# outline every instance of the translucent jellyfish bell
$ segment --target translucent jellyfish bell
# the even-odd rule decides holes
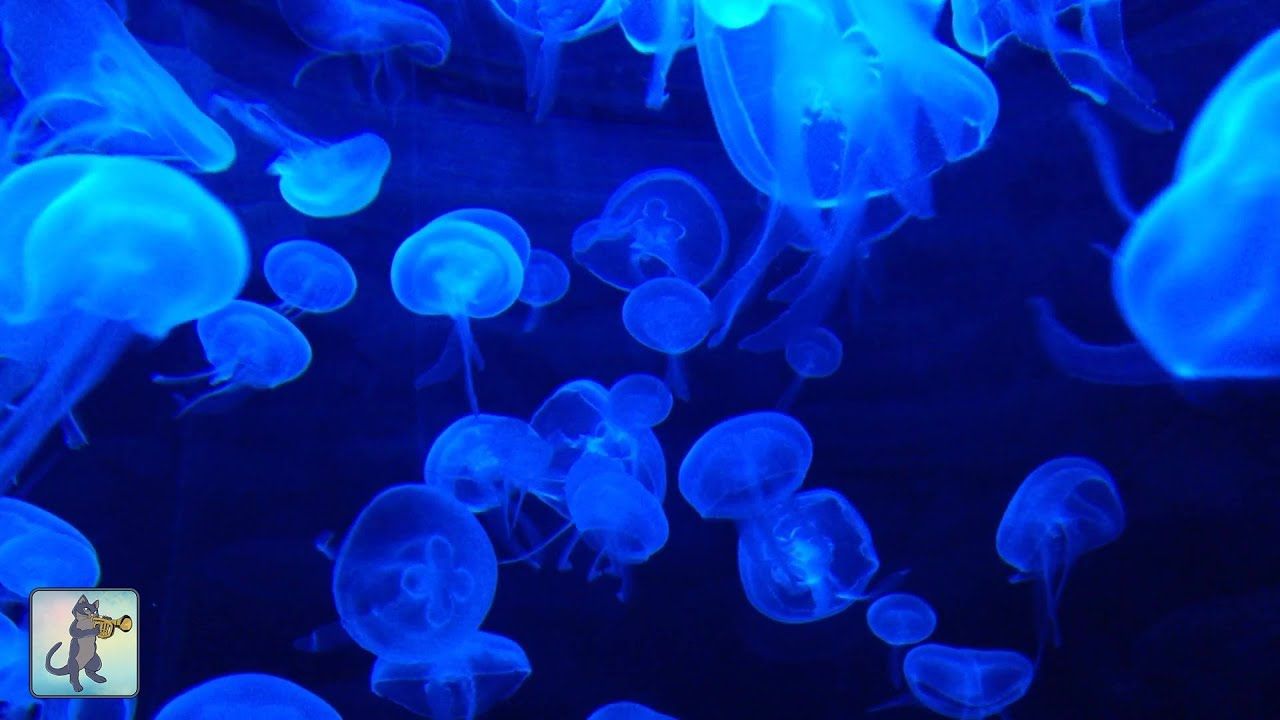
[[[452,423],[433,442],[424,464],[424,479],[427,485],[451,494],[475,514],[501,508],[509,523],[515,520],[509,506],[512,496],[523,499],[524,494],[535,488],[548,474],[553,452],[551,445],[541,438],[528,423],[515,418],[483,414],[466,416]]]
[[[12,479],[50,428],[59,423],[85,393],[95,386],[135,334],[162,339],[173,327],[222,308],[239,293],[248,274],[248,247],[241,227],[227,207],[188,176],[169,167],[137,158],[96,156],[59,156],[27,164],[0,182],[0,206],[8,210],[0,219],[0,322],[18,326],[57,321],[62,335],[51,357],[43,358],[40,375],[0,426],[0,478]]]
[[[668,416],[673,406],[673,399],[671,391],[663,381],[654,376],[646,374],[631,374],[620,379],[610,388],[608,396],[610,420],[624,427],[635,428],[650,428],[661,424]]]
[[[567,265],[555,255],[545,250],[537,249],[530,253],[519,298],[520,302],[530,306],[531,310],[524,327],[525,332],[531,332],[536,325],[542,309],[559,301],[567,294],[570,284],[570,275]]]
[[[649,280],[628,294],[622,308],[623,324],[630,335],[644,346],[668,356],[667,381],[675,395],[685,400],[689,397],[688,385],[679,356],[699,346],[711,329],[712,315],[710,300],[695,286],[680,279],[668,277]]]
[[[676,720],[671,716],[665,715],[638,703],[624,701],[612,703],[599,707],[586,720]]]
[[[679,492],[704,519],[744,520],[757,516],[790,497],[802,484],[812,461],[813,447],[809,434],[799,422],[790,416],[774,412],[757,412],[734,417],[721,422],[704,433],[689,450],[679,469]]]
[[[785,357],[788,364],[797,376],[778,403],[779,409],[788,409],[799,393],[806,379],[829,377],[837,371],[843,359],[843,344],[830,330],[820,327],[801,330],[788,341],[785,347]]]
[[[842,612],[853,603],[866,597],[866,588],[880,566],[868,526],[846,498],[834,491],[821,489],[797,494],[759,516],[742,522],[739,529],[738,558],[740,578],[748,600],[759,612],[778,622],[802,623],[820,620]]]
[[[1092,460],[1080,457],[1063,457],[1049,461],[1032,471],[1018,488],[1005,511],[996,533],[996,549],[1004,561],[1020,572],[1013,580],[1036,580],[1044,601],[1044,613],[1055,645],[1061,643],[1056,611],[1071,566],[1080,555],[1112,542],[1121,534],[1125,524],[1124,510],[1113,480],[1108,472]]]
[[[374,694],[392,701],[417,715],[438,720],[470,719],[479,716],[515,693],[531,673],[531,665],[523,649],[514,641],[503,636],[476,631],[427,660],[408,663],[396,663],[381,657],[375,662],[371,677],[371,686]]]
[[[1030,660],[1014,651],[957,648],[934,644],[919,645],[908,652],[904,661],[903,670],[910,691],[919,703],[937,714],[957,720],[975,720],[1002,715],[1003,711],[1024,696],[1030,686],[1035,670]]]
[[[284,303],[284,310],[312,313],[329,313],[345,307],[354,297],[357,287],[357,279],[351,266],[344,256],[326,245],[310,240],[298,239],[277,243],[267,252],[263,265],[263,272],[270,287]]]
[[[937,617],[931,606],[918,596],[902,593],[895,593],[880,597],[871,604],[867,611],[867,623],[873,634],[888,645],[897,646],[918,644],[932,635],[937,623]]]
[[[580,226],[573,236],[573,259],[604,282],[623,290],[633,290],[649,280],[661,277],[674,277],[698,286],[704,285],[716,274],[728,252],[728,228],[719,204],[709,190],[696,178],[680,170],[661,168],[641,173],[629,179],[612,194],[600,216]]]
[[[420,484],[395,486],[382,491],[361,511],[339,550],[334,566],[333,597],[344,628],[357,643],[373,654],[392,662],[409,663],[427,660],[476,631],[489,610],[497,584],[497,560],[490,539],[466,506],[443,492]]]
[[[634,0],[624,4],[618,19],[628,41],[637,51],[654,56],[652,72],[646,95],[646,106],[652,110],[661,109],[667,99],[666,86],[667,75],[677,52],[692,45],[694,32],[692,12],[693,0]]]
[[[340,715],[326,702],[311,692],[292,682],[275,676],[262,674],[234,674],[219,677],[188,689],[164,705],[156,715],[154,720],[208,720],[212,718],[233,718],[270,717],[274,720],[340,720]]]
[[[38,507],[14,498],[0,497],[0,597],[25,598],[35,589],[41,587],[92,587],[98,584],[100,573],[98,558],[94,547],[78,530],[60,518]]]

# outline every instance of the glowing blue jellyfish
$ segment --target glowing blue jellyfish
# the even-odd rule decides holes
[[[530,239],[524,228],[512,217],[502,212],[486,208],[463,208],[446,213],[438,217],[437,221],[469,222],[496,233],[506,240],[520,260],[522,267],[528,267],[532,260],[532,247]]]
[[[310,138],[286,126],[267,104],[246,102],[226,95],[218,95],[212,100],[215,106],[229,114],[253,134],[279,150],[280,154],[267,167],[267,173],[279,177],[279,189],[284,200],[297,211],[311,217],[328,218],[350,215],[368,206],[378,195],[391,160],[390,148],[380,136],[367,132],[333,142]]]
[[[235,159],[235,146],[227,133],[194,104],[178,83],[143,49],[108,5],[100,0],[6,0],[0,8],[3,42],[11,60],[10,75],[28,102],[10,134],[6,156],[38,157],[68,152],[97,152],[178,161],[204,172],[217,172],[228,168]],[[41,133],[40,122],[47,126],[48,133]]]
[[[604,282],[623,290],[633,290],[648,280],[663,277],[674,277],[702,287],[716,274],[727,254],[729,238],[728,228],[719,204],[709,190],[695,177],[676,169],[662,168],[643,172],[629,179],[612,194],[600,216],[580,226],[573,235],[573,252],[575,260]]]
[[[424,660],[407,663],[396,663],[381,657],[375,662],[371,677],[371,687],[375,695],[389,699],[415,714],[437,720],[471,720],[515,693],[532,672],[529,660],[520,645],[508,638],[490,633],[476,632],[441,650],[439,654]]]
[[[711,329],[712,314],[710,301],[697,287],[683,280],[668,277],[649,280],[628,294],[622,309],[623,324],[630,335],[644,346],[668,356],[667,381],[676,396],[687,400],[690,395],[680,356],[699,346]]]
[[[612,703],[599,707],[586,720],[676,720],[671,716],[665,715],[638,703],[624,701]]]
[[[315,241],[298,239],[278,243],[269,250],[264,260],[263,271],[269,286],[283,302],[282,310],[286,312],[329,313],[345,307],[354,297],[357,287],[357,279],[349,262],[336,250]]]
[[[1090,344],[1080,339],[1058,321],[1048,300],[1037,296],[1029,301],[1033,314],[1039,341],[1052,364],[1066,375],[1092,383],[1133,386],[1168,384],[1173,379],[1139,343],[1108,345]]]
[[[229,303],[239,292],[248,274],[248,248],[242,229],[227,207],[187,175],[166,166],[133,157],[59,156],[27,164],[0,182],[0,259],[0,321],[15,327],[56,321],[61,335],[52,356],[43,359],[40,376],[0,424],[0,480],[12,479],[46,434],[102,378],[135,334],[162,339],[172,327],[208,314]]]
[[[510,499],[517,496],[516,509],[527,492],[536,488],[548,474],[553,452],[552,447],[536,433],[528,423],[515,418],[483,414],[464,416],[450,425],[433,442],[425,460],[423,473],[426,484],[452,495],[476,514],[500,508],[508,522],[513,522],[515,513],[511,512]]]
[[[184,403],[177,415],[182,415],[203,401],[247,388],[269,390],[297,379],[308,369],[312,358],[311,346],[299,329],[279,312],[254,302],[234,300],[222,308],[199,319],[195,327],[210,368],[190,376],[154,376],[152,380],[165,384],[183,383],[206,379],[212,389]]]
[[[1031,684],[1035,669],[1030,660],[1014,651],[959,648],[927,643],[914,648],[905,657],[903,671],[911,693],[921,705],[940,715],[957,720],[973,720],[1002,715],[1003,711],[1024,696]]]
[[[26,598],[32,590],[41,587],[91,587],[97,585],[100,572],[97,554],[91,543],[75,528],[60,518],[38,507],[14,498],[0,497],[0,598]]]
[[[843,346],[840,340],[830,331],[820,326],[800,331],[789,340],[785,347],[785,357],[788,364],[797,376],[777,404],[780,409],[787,409],[796,398],[806,379],[827,377],[835,373],[843,360]]]
[[[37,713],[31,708],[37,703],[31,696],[28,689],[29,643],[28,634],[17,627],[7,615],[0,613],[0,717],[36,717]]]
[[[1061,644],[1056,611],[1071,566],[1079,556],[1113,541],[1122,533],[1125,523],[1124,509],[1110,474],[1093,460],[1080,457],[1063,457],[1048,461],[1031,472],[1018,488],[1006,509],[996,533],[996,547],[1001,559],[1019,571],[1012,581],[1035,580],[1043,600],[1043,610],[1054,645]]]
[[[812,461],[813,447],[811,438],[803,426],[791,416],[773,412],[757,412],[734,417],[721,422],[704,433],[689,450],[680,467],[678,484],[681,494],[704,519],[745,520],[762,514],[791,496],[802,484]]]
[[[335,563],[332,588],[337,611],[345,629],[357,643],[370,652],[389,661],[410,663],[429,659],[477,630],[488,612],[496,589],[497,561],[492,544],[479,523],[463,503],[437,490],[421,484],[394,486],[381,492],[361,511],[339,550]]]
[[[1139,126],[1152,131],[1169,130],[1173,124],[1154,107],[1154,94],[1149,83],[1135,68],[1125,46],[1121,0],[1046,0],[1030,3],[1013,0],[952,0],[953,31],[957,44],[966,51],[982,57],[990,57],[1008,38],[1015,38],[1024,44],[1048,53],[1063,77],[1073,88],[1101,105],[1108,105]],[[1061,21],[1072,14],[1079,17],[1079,34],[1068,33]]]
[[[870,531],[862,518],[845,497],[834,491],[821,489],[800,493],[754,518],[742,522],[739,529],[738,558],[740,578],[749,603],[765,616],[783,623],[804,623],[823,619],[843,611],[853,603],[866,597],[866,589],[879,566]]]
[[[918,596],[902,593],[895,593],[880,597],[869,606],[867,613],[867,623],[873,634],[888,645],[898,646],[919,644],[932,635],[937,623],[936,614],[930,605]]]
[[[470,319],[490,318],[500,314],[517,301],[523,283],[524,265],[509,237],[487,226],[450,213],[434,220],[408,237],[396,251],[391,264],[391,284],[394,293],[402,305],[417,315],[452,317],[465,371],[468,400],[474,413],[479,411],[472,376],[472,366],[481,362],[471,333]]]
[[[668,416],[673,406],[673,398],[670,390],[663,381],[654,376],[646,374],[632,374],[619,379],[609,390],[609,420],[627,428],[650,428],[661,424]]]
[[[541,309],[559,301],[568,293],[570,282],[570,275],[566,264],[555,255],[547,251],[539,249],[530,253],[519,298],[520,302],[530,306],[531,310],[524,327],[525,332],[531,332],[536,326]]]
[[[677,53],[693,44],[693,0],[632,0],[624,4],[617,20],[628,41],[638,52],[654,55],[653,67],[646,95],[646,106],[652,110],[661,109],[667,98],[666,85],[667,75]]]
[[[155,716],[155,720],[207,720],[211,718],[231,718],[270,717],[274,720],[340,720],[340,715],[326,702],[311,692],[285,679],[266,674],[234,674],[216,678],[189,689],[165,704]]]

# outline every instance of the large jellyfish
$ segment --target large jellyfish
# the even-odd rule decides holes
[[[162,339],[172,327],[206,315],[228,304],[239,292],[248,274],[248,248],[242,229],[228,208],[191,178],[169,167],[137,158],[74,155],[48,158],[24,166],[0,182],[0,208],[7,210],[0,220],[0,321],[18,327],[55,319],[63,336],[42,366],[40,376],[0,425],[0,479],[11,480],[45,436],[104,375],[135,334]]]
[[[634,702],[625,701],[612,703],[599,707],[586,720],[675,720],[675,718],[656,711],[648,707]]]
[[[0,602],[20,598],[24,600],[35,589],[41,587],[91,587],[97,585],[100,573],[98,558],[94,547],[78,530],[62,519],[40,508],[15,498],[0,497]]]
[[[412,663],[431,658],[477,630],[491,606],[497,582],[497,561],[491,542],[476,519],[461,502],[438,490],[420,484],[394,486],[379,493],[361,512],[344,541],[335,560],[332,591],[343,627],[360,646],[387,661]]]
[[[213,100],[216,107],[227,112],[253,134],[279,150],[280,154],[267,167],[267,173],[279,177],[279,190],[284,200],[299,213],[318,218],[332,218],[353,214],[368,206],[378,195],[391,160],[391,151],[385,140],[374,133],[366,132],[333,142],[310,138],[285,125],[267,104],[246,102],[226,95],[218,95]]]
[[[480,358],[471,333],[470,320],[490,318],[505,312],[518,299],[523,283],[524,264],[510,236],[497,231],[494,227],[450,212],[432,221],[408,237],[397,249],[391,264],[391,286],[396,297],[405,308],[418,315],[449,317],[453,319],[456,338],[461,351],[468,398],[473,412],[479,412],[472,374],[474,365],[479,365]],[[524,258],[529,257],[526,244]],[[497,215],[496,211],[483,211]],[[506,218],[518,229],[514,221]]]
[[[1031,472],[1018,488],[1006,509],[997,530],[996,545],[998,553],[1005,562],[1019,571],[1012,580],[1035,580],[1043,600],[1043,610],[1054,645],[1061,644],[1056,611],[1071,566],[1079,556],[1113,541],[1121,534],[1125,524],[1124,510],[1113,480],[1108,472],[1093,460],[1080,457],[1062,457],[1046,462]]]
[[[354,297],[357,287],[356,275],[347,259],[334,249],[312,240],[296,239],[278,243],[269,250],[263,261],[263,273],[270,287],[283,302],[282,310],[287,314],[302,313],[330,313],[345,307]]]
[[[691,506],[705,519],[744,520],[761,515],[788,498],[802,485],[812,460],[813,450],[812,440],[803,425],[788,415],[772,412],[757,412],[730,418],[707,430],[690,448],[679,469],[679,490]]]
[[[425,460],[423,473],[426,484],[453,495],[475,514],[501,508],[505,519],[510,523],[516,520],[509,504],[514,495],[517,499],[515,507],[519,508],[526,493],[537,490],[547,478],[554,449],[527,422],[515,418],[484,414],[464,416],[446,428],[433,442]]]
[[[681,356],[700,345],[711,328],[712,314],[710,300],[695,286],[678,278],[664,277],[647,281],[628,294],[622,308],[622,320],[627,331],[637,342],[654,351],[666,354],[668,358],[666,379],[674,394],[684,400],[689,399],[689,390]]]
[[[165,704],[155,716],[155,720],[207,720],[211,718],[237,718],[270,717],[274,720],[341,720],[341,716],[326,702],[311,692],[292,682],[272,675],[258,674],[236,674],[222,676],[188,689]]]
[[[1005,709],[1022,698],[1030,687],[1035,669],[1030,660],[1014,651],[959,648],[927,643],[914,648],[905,657],[903,669],[910,692],[921,705],[938,714],[956,720],[973,720],[1002,715]]]
[[[9,138],[8,156],[37,157],[60,153],[91,151],[177,161],[204,172],[218,172],[232,165],[236,151],[230,136],[194,104],[179,84],[143,49],[108,5],[100,0],[6,0],[0,7],[3,42],[11,61],[10,75],[28,102]],[[40,123],[47,125],[48,133],[40,132]]]
[[[866,589],[880,565],[869,530],[860,515],[843,495],[831,490],[821,489],[799,493],[757,517],[740,522],[738,556],[740,578],[749,602],[765,616],[783,623],[805,623],[823,619],[843,611],[856,601],[867,598]]]
[[[646,94],[646,106],[653,110],[661,109],[667,99],[666,84],[668,73],[677,53],[693,44],[694,29],[693,20],[693,0],[630,0],[623,3],[618,19],[619,24],[632,47],[640,52],[653,55],[653,67]]]
[[[503,636],[476,631],[427,659],[399,664],[380,657],[375,663],[371,676],[371,688],[375,695],[389,699],[417,715],[437,720],[472,720],[515,693],[531,673],[532,669],[524,650],[514,641]]]

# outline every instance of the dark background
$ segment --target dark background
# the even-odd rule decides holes
[[[639,171],[668,164],[699,176],[718,195],[739,251],[763,214],[754,193],[728,162],[711,121],[692,50],[674,63],[668,107],[656,114],[642,108],[650,58],[633,53],[616,28],[565,48],[560,101],[542,124],[524,112],[523,67],[516,43],[482,0],[434,6],[454,34],[454,53],[443,69],[402,72],[404,99],[372,101],[365,68],[355,59],[323,62],[294,90],[288,80],[306,54],[267,1],[131,2],[131,31],[152,44],[187,47],[208,66],[172,50],[155,53],[192,92],[226,87],[272,103],[298,128],[328,138],[370,129],[388,137],[395,158],[380,198],[353,218],[315,221],[290,211],[261,170],[271,150],[238,132],[239,160],[231,172],[202,179],[237,210],[251,235],[256,262],[279,239],[304,235],[333,245],[355,264],[362,287],[353,305],[338,313],[301,320],[316,354],[308,374],[292,384],[174,422],[168,389],[149,384],[149,374],[194,371],[204,362],[190,327],[159,346],[131,351],[79,410],[92,445],[72,454],[52,439],[35,459],[28,498],[80,527],[101,553],[104,586],[138,587],[144,602],[141,718],[189,686],[225,673],[255,671],[285,676],[319,694],[349,719],[409,716],[367,690],[372,657],[355,647],[315,656],[293,650],[292,640],[336,618],[329,590],[330,564],[312,545],[322,531],[342,531],[381,487],[420,480],[422,459],[433,436],[466,411],[460,381],[414,392],[413,378],[436,359],[449,323],[412,316],[394,301],[387,280],[390,259],[401,239],[441,212],[464,206],[498,207],[523,223],[536,244],[566,257],[573,228],[596,215],[615,186]],[[1117,244],[1125,228],[1106,203],[1084,143],[1064,110],[1075,100],[1044,55],[1011,45],[988,67],[1002,97],[1000,121],[986,151],[936,176],[937,218],[909,224],[874,250],[856,321],[842,303],[831,324],[846,346],[844,364],[833,378],[807,385],[792,410],[814,437],[815,459],[806,487],[837,487],[858,507],[873,531],[885,573],[910,568],[902,588],[926,597],[939,612],[938,643],[1035,651],[1035,618],[1030,588],[1012,584],[994,548],[994,530],[1015,487],[1032,468],[1055,455],[1086,454],[1112,470],[1129,514],[1124,535],[1074,566],[1060,609],[1064,645],[1045,658],[1030,692],[1011,712],[1020,719],[1280,718],[1280,395],[1272,385],[1122,388],[1086,385],[1055,372],[1038,347],[1025,300],[1047,295],[1065,324],[1095,343],[1130,340],[1110,298],[1108,266],[1089,243]],[[698,434],[730,414],[771,407],[792,380],[781,356],[744,354],[727,345],[687,359],[693,398],[656,431],[668,456],[670,542],[634,575],[634,597],[620,605],[609,580],[586,584],[584,560],[570,574],[505,567],[484,629],[513,637],[526,649],[535,672],[521,690],[487,717],[578,719],[605,702],[631,698],[681,718],[849,718],[896,695],[886,672],[888,652],[865,628],[863,604],[820,624],[783,627],[750,608],[738,583],[734,528],[700,520],[674,489],[675,468]],[[1129,0],[1125,11],[1131,51],[1178,129],[1146,136],[1102,111],[1117,143],[1125,186],[1141,205],[1166,184],[1185,128],[1214,84],[1251,45],[1280,23],[1280,1]],[[483,410],[526,418],[555,387],[578,376],[609,382],[630,371],[661,372],[664,360],[628,339],[620,324],[621,296],[572,263],[573,289],[532,334],[520,334],[524,308],[474,326],[489,367],[477,380]],[[753,304],[739,327],[757,327],[777,309]],[[271,300],[259,274],[245,297]],[[913,707],[883,717],[928,717]]]

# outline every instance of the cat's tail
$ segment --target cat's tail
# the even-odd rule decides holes
[[[51,663],[52,658],[59,648],[61,647],[62,643],[58,641],[50,650],[47,654],[45,662],[46,671],[53,675],[67,675],[71,674],[71,661],[65,666],[61,668],[54,668]]]

